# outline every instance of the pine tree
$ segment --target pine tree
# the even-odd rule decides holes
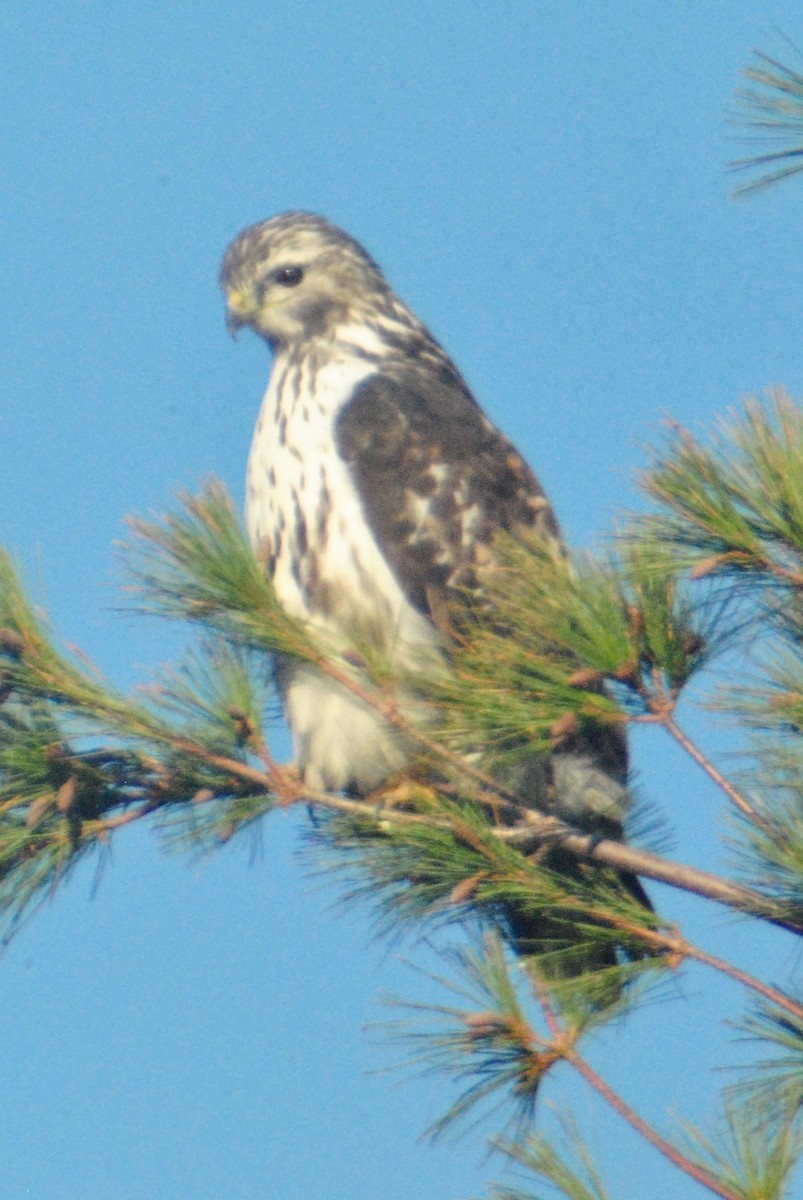
[[[803,994],[735,966],[644,909],[618,883],[622,869],[669,885],[793,936],[803,933],[803,413],[785,394],[747,403],[705,441],[673,427],[642,478],[652,508],[624,522],[604,556],[557,557],[537,545],[499,544],[497,566],[486,582],[492,598],[463,625],[451,676],[401,681],[363,645],[335,656],[279,607],[222,485],[214,483],[160,520],[133,520],[127,562],[139,608],[197,626],[198,643],[186,661],[161,675],[141,700],[121,694],[58,645],[28,599],[7,555],[0,562],[0,902],[9,936],[85,855],[103,849],[121,826],[150,819],[170,843],[208,852],[262,820],[277,806],[309,805],[317,857],[342,876],[345,892],[378,908],[385,926],[464,924],[474,931],[447,954],[441,1006],[407,1004],[391,1028],[421,1068],[447,1074],[457,1085],[455,1102],[430,1131],[437,1134],[494,1101],[513,1121],[495,1145],[509,1159],[573,1200],[607,1195],[577,1126],[564,1115],[560,1145],[547,1141],[539,1127],[537,1099],[544,1080],[561,1065],[573,1072],[679,1169],[721,1197],[788,1198],[795,1161],[803,1150]],[[580,723],[603,730],[612,723],[648,727],[678,743],[716,784],[733,816],[727,833],[734,869],[728,876],[689,867],[645,848],[637,829],[628,845],[594,837],[524,807],[488,767],[525,739],[546,754]],[[713,1132],[681,1127],[666,1133],[650,1126],[591,1064],[581,1048],[590,1034],[651,999],[661,979],[676,978],[688,962],[725,975],[742,988],[748,1006],[736,1029],[760,1048],[750,1068],[724,1090]],[[277,653],[304,659],[359,693],[418,744],[427,773],[416,771],[383,802],[312,793],[271,754],[266,721],[270,659]],[[712,692],[709,705],[742,728],[748,758],[739,778],[729,778],[690,737],[677,712],[687,687],[719,662],[731,681]],[[513,904],[549,921],[552,939],[517,963],[498,932],[496,915]],[[561,964],[579,936],[590,951],[616,949],[617,964],[604,971],[562,972]],[[396,697],[400,686],[418,689],[437,718],[417,728]],[[556,847],[577,869],[559,872],[550,867]],[[480,766],[465,752],[478,744],[492,749]],[[526,1194],[499,1185],[497,1200]]]

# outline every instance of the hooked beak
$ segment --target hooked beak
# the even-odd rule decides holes
[[[229,308],[226,315],[226,327],[231,337],[236,339],[239,331],[246,323],[242,315],[233,311]]]
[[[227,303],[226,324],[228,331],[232,337],[236,338],[238,331],[244,326],[250,323],[249,316],[253,309],[253,305],[249,297],[243,291],[233,291],[227,297]]]

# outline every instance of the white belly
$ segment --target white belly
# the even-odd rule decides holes
[[[250,539],[259,555],[270,554],[273,581],[280,602],[294,615],[309,622],[312,631],[333,654],[361,645],[381,654],[390,665],[422,668],[439,660],[439,638],[432,624],[409,604],[369,528],[349,469],[337,453],[333,425],[342,399],[374,368],[352,356],[333,362],[317,374],[314,401],[310,401],[307,379],[282,373],[281,362],[276,362],[257,424],[248,465],[246,519]],[[296,761],[310,787],[337,790],[351,787],[361,792],[373,790],[404,764],[410,750],[373,709],[330,679],[304,665],[283,663],[279,676],[286,716],[293,736]]]
[[[363,795],[373,791],[403,766],[410,756],[412,748],[378,716],[376,712],[334,681],[310,668],[293,664],[287,668],[288,677],[283,688],[285,713],[293,736],[295,762],[310,789],[333,791],[349,790]]]

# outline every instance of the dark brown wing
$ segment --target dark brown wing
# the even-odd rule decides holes
[[[539,481],[509,440],[488,421],[459,376],[444,363],[441,369],[410,367],[365,379],[341,413],[335,426],[338,450],[350,466],[372,532],[410,602],[448,634],[451,626],[449,616],[462,587],[471,586],[497,534],[529,531],[559,541],[559,527]],[[551,757],[547,770],[551,781],[547,793],[539,796],[529,779],[522,794],[533,807],[555,811],[577,825],[608,836],[622,836],[620,805],[627,776],[627,749],[623,730],[615,726],[602,727],[591,733],[570,734]],[[522,953],[533,952],[552,936],[545,920],[512,906],[504,913],[513,945]],[[613,810],[607,819],[593,810],[586,812],[580,793],[584,785],[609,794]],[[606,948],[594,958],[581,953],[576,964],[566,963],[566,973],[615,965],[616,951]],[[651,905],[636,876],[622,874],[623,886],[649,909]],[[554,866],[570,873],[578,869],[575,862],[556,854]],[[572,936],[560,925],[556,935],[559,942]],[[560,779],[572,794],[561,795]],[[565,764],[560,773],[554,773],[557,762]]]
[[[441,369],[406,367],[392,374],[373,375],[360,384],[337,420],[336,435],[339,452],[349,462],[370,528],[410,602],[442,627],[446,608],[455,588],[472,585],[475,567],[482,562],[493,539],[502,531],[530,530],[558,539],[558,525],[538,480],[509,440],[488,421],[460,378],[444,365]]]

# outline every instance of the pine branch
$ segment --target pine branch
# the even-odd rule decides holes
[[[741,1104],[744,1112],[755,1117],[758,1124],[768,1114],[779,1114],[783,1124],[794,1120],[803,1110],[803,997],[799,997],[799,1010],[797,1014],[766,1000],[761,1001],[754,1012],[735,1023],[745,1040],[763,1051],[763,1057],[742,1069],[742,1080],[728,1088],[731,1098]]]
[[[721,790],[741,814],[757,825],[766,826],[765,820],[755,807],[723,774],[699,748],[677,722],[674,716],[674,704],[663,712],[655,715],[655,719],[673,738]]]
[[[706,1133],[689,1123],[684,1125],[684,1152],[696,1169],[707,1173],[715,1172],[726,1192],[719,1192],[739,1200],[791,1200],[787,1185],[803,1151],[803,1130],[795,1114],[779,1121],[773,1113],[756,1122],[753,1112],[741,1110],[735,1103],[728,1103],[713,1133]]]
[[[753,133],[753,140],[773,148],[759,154],[733,161],[730,166],[733,170],[744,171],[770,167],[775,168],[738,187],[735,194],[744,198],[803,171],[803,74],[756,49],[753,64],[742,71],[752,86],[738,90],[736,94],[737,108],[733,118],[734,123],[745,127]]]
[[[653,451],[654,464],[643,474],[642,487],[660,507],[656,513],[633,522],[637,533],[670,549],[677,568],[690,569],[694,579],[717,579],[752,588],[754,599],[760,599],[759,587],[769,585],[788,593],[803,585],[803,415],[783,389],[770,390],[766,404],[756,399],[747,400],[742,411],[721,422],[709,446],[678,425],[673,428],[666,451]]]
[[[231,506],[220,487],[212,486],[200,499],[185,499],[186,513],[136,528],[140,556],[137,576],[152,607],[211,623],[239,641],[241,648],[202,650],[199,660],[164,679],[150,692],[162,714],[117,695],[58,656],[9,575],[5,588],[8,620],[4,677],[19,696],[51,701],[81,713],[96,735],[103,731],[136,740],[139,748],[154,743],[175,759],[168,765],[157,758],[127,771],[128,794],[111,791],[93,800],[98,815],[93,825],[83,815],[81,830],[105,838],[112,829],[170,807],[175,814],[173,825],[196,841],[228,831],[233,806],[239,822],[276,802],[295,803],[304,797],[323,808],[371,819],[371,806],[337,797],[312,796],[273,762],[260,729],[265,697],[254,697],[246,655],[280,648],[283,653],[301,654],[370,704],[458,777],[458,791],[494,812],[504,809],[520,829],[498,828],[492,837],[533,852],[556,844],[581,860],[638,871],[788,927],[798,928],[786,913],[755,893],[617,842],[593,838],[530,809],[526,801],[466,760],[458,750],[440,746],[429,729],[421,734],[403,712],[387,679],[375,689],[360,681],[352,661],[342,655],[332,662],[301,628],[281,612],[263,575],[254,565]],[[573,624],[585,630],[583,648],[591,654],[597,637],[610,644],[612,614],[618,613],[619,643],[608,659],[608,670],[623,656],[643,663],[640,679],[629,685],[632,694],[643,692],[659,666],[676,687],[717,636],[706,637],[664,565],[656,569],[657,552],[631,554],[629,574],[636,592],[625,593],[606,566],[601,593],[597,568],[576,577],[552,556],[553,573],[532,570],[531,554],[512,547],[504,567],[504,591],[515,595],[504,619],[517,622],[522,608],[532,612],[532,587],[538,587],[546,608],[561,622],[567,606],[551,599],[553,587],[570,587]],[[542,660],[547,646],[563,639],[563,666],[575,673],[569,634],[543,623],[535,636]],[[570,680],[564,693],[602,710],[617,711],[595,684]],[[384,825],[420,820],[416,813],[385,816]],[[521,657],[535,658],[533,643],[522,639]],[[479,637],[497,638],[496,630],[479,622]],[[224,695],[214,689],[217,676],[225,681]],[[423,822],[437,825],[438,815],[429,812]],[[198,819],[219,808],[220,818]]]
[[[723,1200],[746,1200],[743,1191],[735,1191],[699,1162],[695,1162],[659,1133],[622,1099],[586,1061],[572,1052],[567,1055],[567,1060],[586,1081],[611,1107],[625,1121],[673,1165]]]
[[[493,925],[513,906],[547,925],[550,937],[523,960],[524,975],[549,990],[545,1035],[532,1031],[509,994],[506,1009],[467,1014],[459,1037],[441,1045],[447,1059],[460,1053],[469,1087],[458,1111],[514,1090],[523,1120],[530,1120],[539,1082],[560,1061],[573,1067],[657,1147],[720,1196],[740,1195],[640,1120],[575,1050],[578,1037],[637,1001],[647,981],[690,959],[757,993],[793,1026],[803,1015],[797,999],[694,945],[639,905],[622,885],[621,873],[636,872],[800,934],[803,925],[793,886],[792,840],[779,837],[782,807],[731,785],[676,722],[676,705],[689,680],[739,641],[761,610],[796,661],[803,629],[794,604],[803,554],[794,489],[783,480],[781,501],[770,488],[779,463],[796,463],[797,415],[781,405],[771,419],[753,413],[739,435],[741,459],[723,446],[709,459],[686,439],[656,472],[666,485],[662,513],[622,540],[616,555],[573,562],[542,547],[501,542],[497,564],[482,581],[487,606],[474,605],[460,625],[452,673],[435,669],[427,679],[402,677],[371,648],[337,644],[286,616],[244,538],[230,502],[218,484],[184,501],[182,512],[135,525],[133,572],[140,601],[147,610],[188,620],[207,630],[207,639],[182,666],[163,675],[140,701],[126,698],[58,650],[5,563],[0,604],[0,828],[0,904],[14,917],[48,893],[80,857],[132,822],[157,818],[173,843],[208,850],[279,805],[310,804],[325,816],[314,833],[350,880],[351,894],[378,902],[389,928],[406,919],[466,919],[477,913]],[[749,825],[755,853],[776,853],[790,883],[768,894],[570,825],[529,806],[528,797],[510,786],[506,764],[523,750],[548,756],[572,737],[616,735],[627,722],[662,725],[712,778]],[[359,799],[314,792],[274,759],[264,732],[266,662],[273,653],[301,659],[376,710],[420,754],[419,772],[382,797]],[[786,730],[803,710],[796,677],[770,711]],[[728,551],[699,560],[703,525]],[[600,959],[618,964],[577,974],[578,953]],[[679,481],[704,465],[708,475],[699,495]],[[687,542],[676,506],[685,527],[696,504],[698,527]],[[485,1057],[478,1077],[472,1055],[480,1046]],[[424,727],[415,719],[422,701],[430,718]],[[552,870],[553,855],[576,867]]]
[[[776,906],[762,894],[740,886],[722,877],[635,847],[629,844],[582,833],[555,818],[535,814],[526,826],[512,830],[498,830],[497,835],[525,852],[531,852],[543,844],[553,843],[582,859],[639,875],[720,903],[738,911],[797,934],[803,933],[803,921],[788,913],[783,905]]]
[[[602,1179],[573,1119],[567,1114],[559,1114],[560,1127],[572,1158],[578,1161],[576,1165],[540,1134],[531,1131],[522,1141],[499,1138],[493,1139],[493,1148],[524,1168],[527,1172],[545,1181],[568,1200],[611,1200],[610,1194],[604,1186]],[[492,1200],[536,1200],[532,1195],[517,1188],[494,1184],[490,1187]]]
[[[596,1019],[592,1010],[566,1003],[566,993],[536,976],[530,976],[545,1026],[543,1030],[536,1025],[514,983],[499,939],[486,938],[481,951],[463,951],[453,956],[460,973],[459,980],[438,980],[472,1007],[391,1002],[410,1011],[413,1019],[385,1025],[387,1035],[414,1048],[406,1067],[420,1073],[443,1073],[463,1086],[455,1103],[428,1131],[436,1137],[503,1088],[512,1096],[519,1125],[531,1118],[543,1080],[562,1062],[572,1067],[637,1133],[682,1171],[725,1200],[744,1200],[741,1194],[726,1187],[702,1165],[693,1161],[639,1116],[576,1051],[577,1041]],[[556,1000],[562,1010],[559,1016],[555,1008]]]

